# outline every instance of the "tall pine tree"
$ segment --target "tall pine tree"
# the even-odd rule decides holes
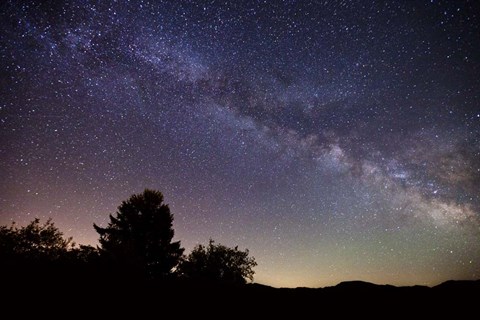
[[[107,227],[103,228],[94,224],[94,228],[99,234],[102,253],[117,270],[128,272],[128,276],[132,276],[151,279],[161,279],[170,275],[173,269],[179,262],[184,250],[180,245],[180,241],[172,242],[174,231],[172,226],[173,218],[168,205],[164,204],[163,194],[158,191],[146,189],[143,193],[133,195],[119,206],[115,217],[110,214],[110,221]]]

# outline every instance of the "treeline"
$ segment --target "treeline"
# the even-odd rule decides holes
[[[218,244],[211,239],[207,245],[198,245],[186,256],[179,240],[174,242],[173,216],[160,191],[146,189],[143,193],[133,195],[119,206],[115,215],[110,215],[110,221],[106,227],[94,226],[99,235],[99,246],[77,245],[70,238],[66,238],[50,219],[42,224],[38,218],[21,228],[14,223],[8,226],[0,226],[0,261],[3,275],[7,275],[10,281],[41,280],[45,278],[59,280],[76,280],[129,281],[150,283],[161,281],[183,281],[207,283],[240,284],[253,280],[253,268],[257,265],[254,258],[250,256],[248,249],[244,251]]]

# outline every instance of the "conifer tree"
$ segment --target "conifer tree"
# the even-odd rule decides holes
[[[172,226],[173,218],[168,205],[164,204],[163,194],[158,191],[146,189],[143,193],[133,195],[119,206],[115,216],[110,215],[110,221],[105,229],[94,224],[94,228],[99,234],[102,255],[119,270],[127,271],[132,276],[138,276],[150,279],[161,279],[169,276],[183,254],[184,249],[180,246],[180,241],[172,242],[174,231]]]

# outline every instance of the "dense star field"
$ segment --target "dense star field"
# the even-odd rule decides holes
[[[399,285],[423,284],[434,285],[448,279],[480,279],[480,4],[473,1],[151,1],[2,1],[0,5],[0,164],[0,224],[27,223],[35,217],[52,218],[58,227],[79,243],[97,244],[98,237],[91,224],[105,225],[123,199],[146,188],[161,190],[175,217],[176,238],[189,250],[197,243],[206,243],[210,237],[227,245],[248,248],[257,261],[255,281],[275,286],[325,286],[352,279]]]

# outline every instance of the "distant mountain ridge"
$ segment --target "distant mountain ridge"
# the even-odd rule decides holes
[[[251,284],[255,286],[267,287],[272,289],[289,290],[327,290],[325,291],[334,290],[379,290],[377,289],[386,290],[406,289],[425,290],[454,290],[473,289],[480,290],[480,280],[449,280],[435,286],[431,287],[423,285],[403,286],[397,286],[386,284],[375,284],[370,282],[358,280],[353,280],[351,281],[343,281],[334,286],[320,287],[316,288],[308,287],[284,288],[284,287],[279,288],[271,287],[267,285],[259,284]]]

